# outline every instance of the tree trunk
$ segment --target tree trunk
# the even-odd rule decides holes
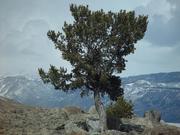
[[[97,111],[99,115],[99,116],[100,121],[99,126],[102,134],[103,133],[106,131],[107,127],[107,119],[105,110],[102,101],[101,103],[100,93],[97,91],[94,92],[94,96],[95,106]]]

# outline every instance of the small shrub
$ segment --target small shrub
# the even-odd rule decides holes
[[[122,97],[118,97],[117,101],[113,104],[108,106],[106,110],[107,116],[108,117],[124,118],[131,118],[133,114],[133,105],[132,103],[127,101]]]

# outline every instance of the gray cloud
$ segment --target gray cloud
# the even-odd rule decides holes
[[[169,71],[173,71],[180,68],[180,66],[177,62],[170,60],[174,58],[178,59],[180,56],[179,52],[180,48],[178,45],[180,45],[179,37],[179,20],[180,16],[179,9],[180,5],[178,0],[163,0],[159,1],[153,0],[146,0],[130,1],[124,0],[111,2],[102,0],[52,0],[4,0],[0,0],[0,50],[0,75],[5,73],[9,75],[14,74],[22,73],[37,74],[37,68],[42,67],[46,69],[52,64],[58,66],[64,66],[69,68],[71,67],[66,61],[62,60],[59,52],[55,50],[52,42],[48,40],[46,34],[49,29],[61,30],[64,21],[72,22],[72,18],[69,9],[69,4],[72,3],[89,5],[90,9],[94,10],[98,10],[102,8],[106,11],[112,10],[116,12],[121,9],[132,10],[136,8],[137,14],[148,14],[150,19],[148,30],[145,36],[145,41],[144,39],[137,43],[137,44],[143,47],[137,47],[135,54],[128,57],[127,70],[123,72],[125,76],[129,75],[156,72]]]
[[[178,0],[170,0],[166,1],[164,0],[164,3],[163,1],[159,2],[155,1],[151,1],[147,6],[143,7],[142,6],[137,8],[136,10],[139,12],[147,14],[150,16],[148,28],[145,38],[154,45],[166,46],[170,46],[177,45],[177,44],[180,40],[179,36],[180,34],[180,7],[180,1]]]
[[[4,55],[6,57],[14,57],[14,54],[17,58],[18,54],[20,56],[25,54],[22,52],[29,52],[28,55],[32,52],[32,56],[36,54],[41,53],[41,51],[39,51],[43,45],[44,43],[46,46],[47,42],[46,34],[49,28],[48,24],[45,21],[41,20],[31,20],[27,22],[21,31],[15,30],[17,31],[10,31],[0,43],[0,55]],[[8,53],[10,54],[6,56],[5,54],[9,54]]]
[[[15,30],[17,31],[11,31],[6,35],[4,39],[0,41],[0,61],[1,63],[0,68],[1,66],[0,74],[4,73],[8,73],[13,74],[14,70],[17,73],[25,73],[32,72],[36,75],[37,68],[42,66],[45,67],[49,66],[50,63],[55,64],[53,63],[58,63],[56,57],[57,59],[57,52],[52,44],[48,39],[46,35],[47,31],[49,30],[49,26],[46,21],[42,20],[31,20],[26,23],[21,31]]]

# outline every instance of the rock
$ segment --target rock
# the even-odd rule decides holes
[[[115,130],[120,130],[120,126],[122,123],[120,119],[115,117],[107,117],[107,125],[108,129]]]
[[[123,124],[135,125],[139,125],[143,128],[144,127],[149,128],[153,128],[153,124],[152,121],[149,120],[141,117],[133,117],[130,119],[126,118],[122,118],[121,121]]]
[[[128,135],[128,133],[123,132],[115,130],[107,130],[105,134],[106,135]]]
[[[11,135],[15,134],[20,135],[74,135],[100,135],[100,131],[98,126],[99,124],[99,117],[97,113],[93,113],[93,111],[89,111],[92,113],[86,113],[79,108],[75,107],[66,107],[62,109],[49,109],[33,107],[23,105],[7,100],[0,101],[0,110],[4,110],[0,112],[0,134],[7,135]],[[159,119],[160,115],[154,114],[145,114],[146,118],[134,117],[131,119],[121,119],[120,121],[116,119],[111,119],[107,122],[113,130],[108,130],[104,135],[139,135],[137,134],[146,135],[180,135],[180,128],[179,128],[158,122],[152,122],[152,117],[155,119]],[[114,130],[113,128],[117,129],[119,130]]]
[[[79,127],[78,126],[78,125],[72,122],[71,122],[65,125],[65,134],[68,135],[88,135],[88,132]]]
[[[159,123],[161,119],[161,115],[159,111],[153,110],[145,112],[144,117],[149,120],[153,122],[158,122]]]
[[[78,114],[85,113],[83,110],[78,107],[68,106],[70,107],[65,107],[61,109],[66,113],[68,114],[66,115]]]
[[[107,119],[107,123],[108,129],[113,130],[117,130],[123,132],[130,133],[131,131],[134,135],[135,131],[137,135],[137,133],[142,133],[144,131],[144,127],[140,125],[139,125],[135,122],[138,120],[134,121],[133,120],[128,118],[124,119],[121,120],[115,117],[110,117]]]
[[[180,135],[180,128],[175,127],[171,126],[167,126],[163,125],[165,126],[158,124],[160,125],[156,124],[158,125],[154,126],[154,128],[147,128],[143,133],[143,135]]]
[[[95,133],[93,132],[98,132],[100,131],[99,124],[99,117],[96,115],[84,113],[80,114],[70,115],[69,117],[69,121],[68,119],[67,123],[71,122],[69,123],[73,123],[77,125],[77,127],[82,128],[84,130],[93,133],[91,132]]]
[[[88,111],[89,116],[88,117],[86,120],[86,122],[88,126],[90,132],[96,135],[99,131],[100,133],[99,122],[99,116],[94,105],[93,106],[92,105]]]
[[[92,105],[88,111],[89,114],[98,115],[98,111],[97,113],[96,109],[94,105],[93,106]]]
[[[139,125],[132,124],[134,125],[130,124],[122,124],[121,123],[120,128],[119,130],[123,132],[133,132],[142,133],[144,130],[144,128],[143,128]]]
[[[89,132],[99,132],[100,131],[99,124],[99,119],[97,118],[90,117],[88,118],[87,118],[86,122]]]
[[[141,133],[140,134],[137,132],[133,130],[134,131],[131,131],[127,134],[130,135],[140,135]]]

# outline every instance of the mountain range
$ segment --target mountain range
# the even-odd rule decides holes
[[[168,122],[180,123],[180,72],[172,72],[168,73],[161,73],[133,76],[122,78],[122,82],[124,90],[124,95],[127,100],[131,100],[134,105],[134,113],[141,116],[148,110],[155,109],[160,111],[162,115],[162,119]],[[84,109],[87,109],[94,104],[93,99],[93,95],[89,93],[89,96],[80,97],[80,91],[78,90],[74,92],[73,91],[66,93],[58,90],[54,90],[54,88],[50,85],[44,84],[41,80],[37,79],[33,79],[25,76],[15,75],[17,76],[8,76],[0,77],[0,96],[8,98],[24,104],[49,108],[69,106],[79,106]],[[102,100],[106,103],[109,101],[107,96]]]

